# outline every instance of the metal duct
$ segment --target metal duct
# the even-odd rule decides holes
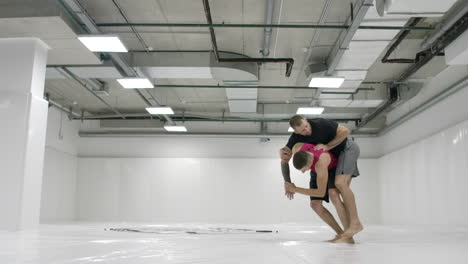
[[[376,2],[383,2],[384,6],[383,5],[385,15],[399,15],[422,16],[426,17],[429,16],[440,16],[444,14],[457,0],[446,0],[442,1],[438,0],[378,0]],[[381,7],[381,3],[377,4]]]
[[[422,49],[426,49],[430,47],[434,42],[446,32],[462,17],[468,12],[468,0],[462,0],[453,5],[449,10],[442,19],[442,21],[438,24],[437,29],[430,34],[425,38],[421,44]]]
[[[348,47],[350,42],[361,23],[363,21],[368,9],[373,5],[373,0],[362,0],[360,5],[357,10],[356,14],[351,14],[355,17],[350,17],[351,24],[347,30],[342,32],[339,37],[327,60],[328,69],[327,70],[326,75],[331,75],[339,62],[345,51]]]
[[[448,45],[465,31],[468,27],[468,17],[464,16],[456,22],[452,28],[439,38],[437,40],[425,54],[425,56],[416,63],[410,66],[406,71],[402,73],[396,81],[396,83],[400,83],[404,81],[416,72]],[[395,101],[396,103],[400,97],[400,93],[401,85],[395,84],[390,87],[389,99],[383,106],[378,109],[373,113],[365,118],[358,126],[358,128],[361,128],[374,119],[383,113],[390,111],[394,105]],[[407,100],[412,97],[409,97],[404,99]],[[415,94],[411,96],[415,97]]]
[[[375,25],[400,27],[405,25],[407,18],[402,18],[389,20],[383,19],[379,16],[374,8],[368,8],[372,1],[362,1],[363,7],[356,12],[361,15],[354,18],[354,27],[350,27],[348,31],[341,34],[339,40],[335,46],[332,54],[336,54],[340,58],[338,62],[332,56],[328,60],[330,63],[327,71],[330,75],[338,77],[344,77],[345,81],[340,88],[347,89],[354,89],[358,88],[366,77],[368,70],[399,31],[397,30],[389,30],[375,31],[367,29],[360,29],[364,26],[371,24]],[[362,18],[363,13],[366,15]]]
[[[286,63],[286,71],[285,76],[290,77],[292,70],[294,62],[293,58],[222,58],[220,57],[217,45],[216,38],[212,21],[209,4],[209,0],[203,0],[203,3],[205,11],[205,15],[207,20],[210,33],[214,56],[217,62],[224,63],[252,63],[256,64],[265,63]]]
[[[268,56],[270,52],[269,48],[270,46],[270,41],[272,32],[272,28],[270,27],[264,29],[264,35],[263,48],[261,52],[264,56]],[[266,0],[267,2],[266,16],[265,20],[265,24],[270,24],[272,23],[272,19],[274,7],[274,1],[276,0]]]

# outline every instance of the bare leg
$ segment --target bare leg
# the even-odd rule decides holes
[[[323,200],[312,200],[310,204],[312,208],[322,220],[326,223],[336,232],[338,236],[342,234],[343,230],[336,221],[331,213],[323,206],[322,201]]]
[[[340,192],[343,199],[344,204],[349,216],[349,227],[345,229],[345,232],[340,236],[342,237],[335,242],[343,242],[339,240],[344,240],[351,237],[355,234],[363,230],[363,227],[360,221],[358,216],[354,193],[352,191],[349,186],[351,175],[337,175],[336,177],[335,184]]]
[[[343,226],[343,229],[346,230],[349,226],[349,217],[343,202],[341,199],[339,191],[335,188],[331,189],[329,189],[329,195],[330,199],[335,207],[338,215]]]
[[[349,217],[343,202],[337,189],[333,188],[334,189],[329,189],[329,192],[330,198],[336,209],[345,230],[349,227]],[[336,243],[337,241],[340,243],[347,243],[354,244],[355,242],[353,238],[351,237],[346,239],[340,240],[341,237],[342,236],[338,235],[333,239],[327,241],[330,242]],[[348,185],[351,184],[349,180]]]

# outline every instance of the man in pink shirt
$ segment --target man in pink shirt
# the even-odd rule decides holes
[[[289,174],[289,161],[292,155],[293,146],[297,143],[301,142],[310,143],[316,145],[315,149],[328,151],[338,157],[338,161],[337,170],[334,182],[337,188],[330,188],[329,192],[330,198],[335,207],[343,225],[344,232],[339,235],[334,242],[347,243],[349,239],[362,230],[363,228],[358,216],[354,194],[350,188],[351,179],[360,175],[357,166],[357,161],[360,151],[356,143],[352,140],[347,138],[350,133],[349,129],[331,120],[321,119],[307,120],[300,116],[293,116],[290,121],[290,125],[295,131],[291,136],[286,146],[280,150],[281,165],[284,181],[285,179],[285,194],[289,199],[293,199],[294,193],[287,183],[291,182]],[[322,201],[317,201],[311,200],[311,206],[317,214],[321,215],[322,219],[336,231],[332,220],[324,216],[331,215],[326,208],[322,206]]]

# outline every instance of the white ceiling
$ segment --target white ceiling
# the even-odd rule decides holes
[[[89,51],[76,37],[76,35],[70,27],[59,17],[21,17],[17,18],[0,18],[0,38],[36,37],[42,40],[51,48],[48,55],[48,64],[53,65],[67,64],[71,65],[78,64],[100,64],[100,61],[97,56]]]
[[[256,105],[238,106],[242,108],[256,108],[256,112],[273,116],[291,116],[299,106],[323,104],[326,108],[324,113],[331,118],[358,118],[372,112],[385,98],[386,84],[368,84],[364,82],[388,82],[396,79],[409,65],[405,64],[382,64],[380,60],[390,41],[397,32],[372,30],[358,30],[349,48],[338,65],[335,75],[345,74],[348,79],[340,91],[355,91],[356,86],[375,89],[376,93],[372,98],[355,99],[348,94],[323,94],[320,90],[288,89],[257,89],[256,94]],[[284,63],[259,65],[258,86],[308,86],[300,67],[311,62],[325,62],[341,31],[337,29],[319,29],[320,37],[309,47],[315,29],[276,29],[272,32],[269,58],[294,58],[294,66],[290,78],[285,77],[286,67]],[[100,61],[96,55],[88,51],[76,38],[77,34],[69,25],[67,19],[59,15],[42,17],[37,13],[32,17],[0,18],[0,37],[37,37],[43,39],[51,48],[48,65],[95,65],[99,67]],[[129,27],[103,27],[99,29],[104,33],[118,34],[130,51],[144,50],[145,45],[156,51],[208,51],[212,48],[208,28],[142,27],[136,27],[144,42],[140,42]],[[228,94],[224,88],[156,88],[142,91],[143,95],[152,102],[172,106],[178,114],[191,115],[240,117],[241,115],[229,112]],[[206,23],[204,8],[201,0],[117,0],[131,23]],[[102,103],[73,80],[64,79],[50,68],[45,91],[50,94],[50,98],[77,111],[83,110],[91,114],[105,114],[112,113]],[[247,24],[264,23],[265,18],[266,0],[210,0],[210,6],[213,22]],[[218,49],[254,58],[262,57],[263,28],[215,28]],[[318,22],[324,7],[325,0],[302,0],[288,1],[276,0],[272,19],[274,24],[313,24]],[[88,72],[99,72],[100,80],[107,83],[110,89],[109,95],[101,98],[124,113],[144,113],[146,105],[133,90],[124,90],[115,80],[116,71],[102,68],[75,68],[74,72],[81,76]],[[208,65],[204,68],[198,65],[175,68],[154,68],[150,74],[156,76],[153,81],[157,84],[198,85],[223,85],[222,81],[213,79]],[[112,1],[79,0],[95,23],[126,23]],[[413,58],[420,50],[419,45],[427,31],[412,33],[403,41],[390,58]],[[354,0],[332,0],[325,24],[342,25],[350,14],[349,5]],[[411,77],[426,80],[444,68],[443,57],[437,57]],[[403,25],[402,20],[379,20],[374,7],[370,7],[367,25]],[[28,1],[20,0],[17,8],[27,12]],[[437,18],[423,20],[423,25],[434,25],[438,22]],[[164,60],[175,58],[178,53],[165,53]],[[368,39],[383,41],[369,45]],[[157,62],[159,53],[152,53]],[[311,57],[305,58],[310,49]],[[259,126],[250,126],[254,131]]]

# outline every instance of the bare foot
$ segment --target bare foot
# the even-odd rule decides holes
[[[340,237],[333,242],[334,243],[342,243],[355,244],[355,242],[353,238],[351,237]]]
[[[340,238],[340,237],[341,236],[337,235],[332,239],[326,240],[323,242],[330,242],[334,243],[336,240]]]
[[[363,227],[361,223],[356,224],[352,225],[340,236],[343,238],[350,238],[352,237],[357,233],[363,230]]]

